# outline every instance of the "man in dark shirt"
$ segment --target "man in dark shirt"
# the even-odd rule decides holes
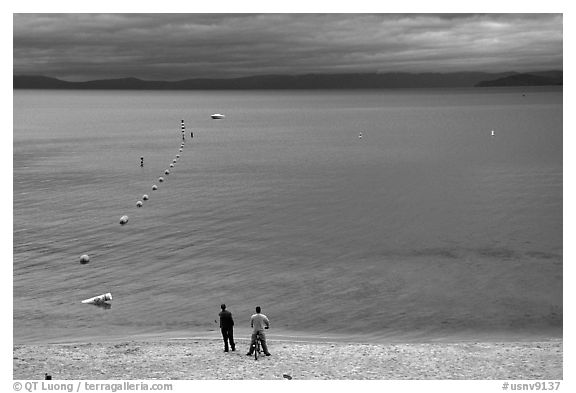
[[[220,326],[225,347],[224,351],[227,352],[229,351],[228,340],[230,343],[231,351],[235,351],[235,343],[233,337],[233,329],[234,323],[231,312],[226,310],[226,305],[222,303],[221,307],[222,311],[219,313],[220,321]]]

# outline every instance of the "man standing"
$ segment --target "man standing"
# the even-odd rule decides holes
[[[250,356],[253,354],[255,346],[257,333],[259,334],[262,345],[262,348],[266,356],[271,356],[267,348],[265,335],[264,333],[264,329],[268,329],[270,325],[269,321],[266,315],[261,314],[261,309],[258,305],[256,308],[256,314],[252,315],[251,320],[251,326],[253,330],[251,337],[251,343],[249,351],[246,355]]]
[[[233,336],[233,329],[234,323],[231,312],[226,310],[226,305],[221,303],[221,307],[222,311],[219,313],[220,321],[220,326],[225,347],[224,351],[227,352],[229,351],[228,341],[230,342],[231,350],[235,352],[235,344]]]

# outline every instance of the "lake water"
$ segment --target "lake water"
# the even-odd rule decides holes
[[[345,91],[201,91],[173,92],[139,91],[14,91],[13,170],[13,299],[15,343],[67,341],[145,335],[181,337],[218,336],[217,315],[223,301],[236,319],[236,337],[248,337],[249,318],[257,304],[272,322],[271,337],[327,338],[366,341],[561,338],[563,316],[562,289],[562,90],[554,88]],[[114,296],[111,309],[82,304],[81,300],[108,292]],[[181,153],[181,119],[186,123],[186,141]],[[145,193],[151,197],[141,209],[135,206]],[[225,120],[211,120],[211,113],[225,113]],[[88,265],[78,263],[82,254],[91,256]],[[127,226],[118,224],[122,214],[130,216]],[[173,169],[168,165],[181,154]]]

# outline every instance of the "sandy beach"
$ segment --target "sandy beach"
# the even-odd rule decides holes
[[[209,338],[172,339],[36,345],[13,345],[13,378],[18,380],[43,379],[46,372],[56,379],[112,380],[116,379],[235,380],[279,380],[283,379],[308,380],[427,380],[432,379],[449,380],[536,379],[555,380],[562,379],[563,340],[531,342],[480,342],[385,344],[364,344],[333,342],[268,341],[272,356],[258,359],[246,356],[248,341],[244,339],[237,340],[237,351],[225,353],[221,340]]]

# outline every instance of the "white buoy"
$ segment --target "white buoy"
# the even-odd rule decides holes
[[[90,257],[86,254],[85,254],[80,257],[80,262],[81,264],[85,264],[89,263],[90,259]]]
[[[144,201],[148,200],[149,198],[150,197],[146,194],[144,194],[142,198]]]
[[[174,158],[172,162],[175,163],[178,161],[175,159]]]
[[[360,140],[363,136],[363,135],[360,131],[358,138],[360,138]]]
[[[142,207],[143,204],[142,201],[137,201],[136,205],[138,208]]]
[[[491,136],[495,136],[495,132],[493,129],[491,132]]]
[[[165,170],[164,174],[165,172],[165,175],[169,175],[170,174],[169,170]]]
[[[176,158],[180,158],[180,155],[178,154],[177,153]]]
[[[152,188],[152,190],[157,190],[158,187],[155,185],[153,185]]]
[[[175,167],[174,166],[174,164],[172,163],[168,166],[171,168]]]
[[[158,181],[161,182],[165,181],[164,180],[164,178],[163,177],[159,177]]]
[[[182,147],[180,150],[179,148],[179,152],[182,152],[183,151]]]
[[[84,304],[101,304],[107,301],[111,301],[112,297],[111,293],[108,293],[104,294],[87,299],[80,301]]]
[[[121,217],[119,222],[121,225],[125,225],[128,221],[129,220],[128,216],[125,215]]]

